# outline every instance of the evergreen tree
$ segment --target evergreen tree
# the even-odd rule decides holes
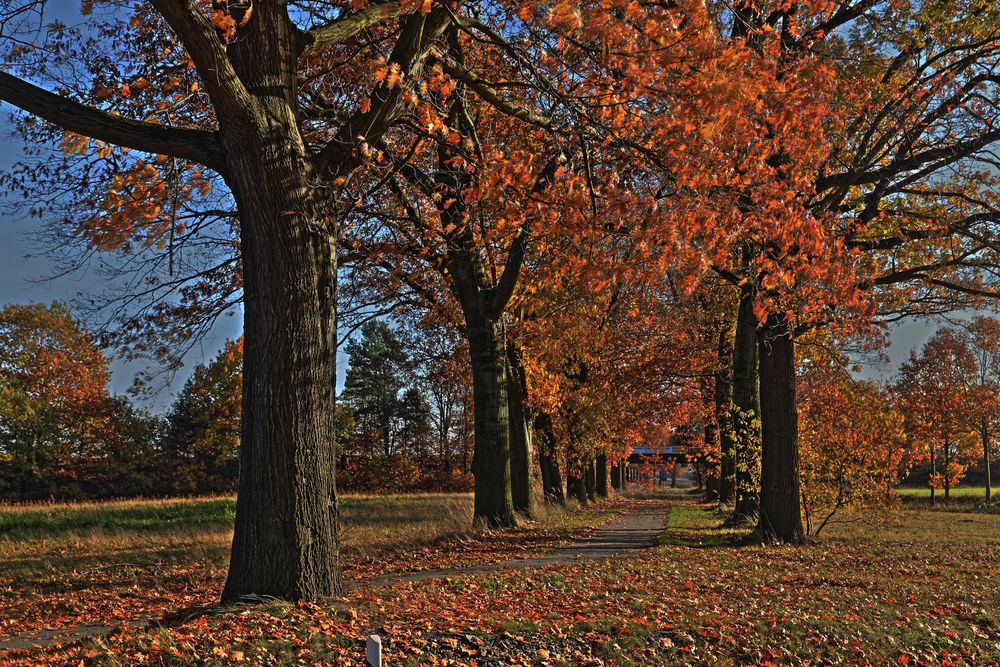
[[[227,343],[216,359],[207,365],[199,365],[185,385],[168,414],[166,432],[162,443],[165,465],[171,472],[173,491],[183,493],[216,493],[235,489],[239,470],[238,458],[240,435],[243,353],[243,338]]]
[[[399,445],[399,433],[406,410],[403,394],[412,365],[410,359],[399,338],[385,322],[373,319],[362,326],[360,338],[350,340],[346,345],[349,367],[346,378],[342,399],[354,413],[360,445],[366,455],[371,456],[376,442],[381,445],[381,454],[387,457],[394,453]]]

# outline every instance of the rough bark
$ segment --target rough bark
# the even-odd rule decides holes
[[[596,501],[596,463],[594,459],[592,459],[585,465],[584,472],[585,491],[588,500],[592,502]]]
[[[602,452],[597,455],[595,462],[595,473],[596,477],[595,490],[597,496],[601,498],[607,498],[609,494],[608,491],[608,459],[606,453]]]
[[[729,327],[724,327],[719,333],[717,358],[718,362],[718,369],[715,375],[714,408],[717,434],[721,453],[719,473],[717,479],[714,475],[709,477],[717,494],[717,499],[720,504],[731,504],[735,498],[736,482],[736,454],[737,444],[732,425],[731,405],[733,401],[733,341]]]
[[[540,412],[536,417],[534,422],[535,432],[538,436],[538,446],[544,498],[546,502],[564,505],[566,499],[557,453],[555,435],[550,414]]]
[[[475,449],[472,466],[474,478],[474,520],[487,522],[491,527],[508,527],[516,524],[511,487],[509,410],[506,374],[507,362],[502,322],[486,323],[470,317],[467,310],[467,333],[473,377],[475,439]]]
[[[758,334],[760,347],[760,399],[762,434],[760,509],[756,535],[765,541],[778,541],[796,544],[804,542],[800,499],[797,409],[795,391],[794,341],[787,315],[778,313],[770,315]]]
[[[613,466],[610,473],[611,487],[617,491],[623,490],[622,467],[621,462]]]
[[[283,11],[261,11],[245,34],[245,43],[231,50],[232,65],[254,100],[244,119],[220,119],[227,158],[227,180],[240,212],[244,318],[244,375],[239,487],[230,568],[222,599],[231,601],[247,595],[265,595],[288,599],[315,599],[341,593],[338,556],[337,503],[334,475],[336,352],[336,214],[312,167],[311,156],[297,129],[294,61],[280,57],[294,40],[294,30]]]
[[[753,290],[746,289],[741,292],[733,350],[732,391],[732,406],[731,423],[735,440],[735,503],[734,520],[738,522],[755,518],[759,511],[759,485],[760,432],[759,371],[757,332],[757,321],[753,311]]]
[[[581,471],[571,474],[567,477],[567,489],[571,496],[578,500],[582,507],[588,504],[588,500],[584,476]]]
[[[532,440],[532,431],[526,404],[527,396],[527,383],[519,354],[512,344],[508,344],[507,352],[508,362],[508,396],[510,439],[510,461],[512,500],[515,511],[531,517],[534,511],[534,486]]]

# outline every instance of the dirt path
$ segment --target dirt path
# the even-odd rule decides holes
[[[630,557],[653,544],[664,528],[669,509],[669,500],[651,499],[642,503],[638,509],[617,517],[597,528],[587,537],[572,543],[547,555],[482,565],[422,571],[406,575],[392,575],[359,582],[346,582],[351,591],[366,586],[386,585],[399,582],[412,582],[506,569],[516,570],[545,567],[549,565],[574,563],[580,561]],[[22,634],[0,638],[0,651],[23,650],[73,642],[90,637],[110,634],[116,627],[101,625],[83,625]],[[130,627],[142,627],[149,621],[134,620],[123,625]]]

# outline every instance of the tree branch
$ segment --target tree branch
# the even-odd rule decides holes
[[[512,296],[523,265],[527,242],[531,232],[530,225],[534,218],[533,214],[528,214],[524,223],[518,231],[509,248],[507,260],[492,296],[491,310],[494,317],[498,319],[503,312]],[[561,153],[549,161],[537,178],[532,190],[533,195],[542,194],[554,180],[558,167],[566,162],[566,157]]]
[[[204,14],[188,0],[149,0],[155,9],[162,15],[190,55],[220,118],[243,119],[254,106],[254,102],[236,73],[216,29]]]
[[[53,93],[8,73],[0,70],[0,99],[69,131],[101,141],[149,153],[168,155],[206,165],[221,174],[225,171],[224,155],[217,132],[172,127],[128,119],[105,112]]]
[[[355,150],[356,142],[378,143],[398,113],[401,98],[406,89],[397,83],[391,87],[382,83],[372,92],[369,111],[356,113],[341,127],[333,138],[322,150],[317,157],[318,169],[331,178],[346,177],[361,161]],[[448,14],[439,8],[426,15],[414,14],[408,16],[401,33],[388,60],[389,64],[397,64],[407,80],[411,79],[423,62],[433,40],[440,36],[449,23]]]
[[[403,14],[399,0],[388,0],[390,1],[370,4],[360,11],[340,17],[326,24],[302,33],[302,52],[306,53],[344,42],[364,30],[380,23],[397,17]]]

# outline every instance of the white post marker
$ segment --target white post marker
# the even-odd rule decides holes
[[[382,667],[382,645],[380,637],[377,635],[370,635],[366,641],[366,655],[367,663],[373,667]]]

